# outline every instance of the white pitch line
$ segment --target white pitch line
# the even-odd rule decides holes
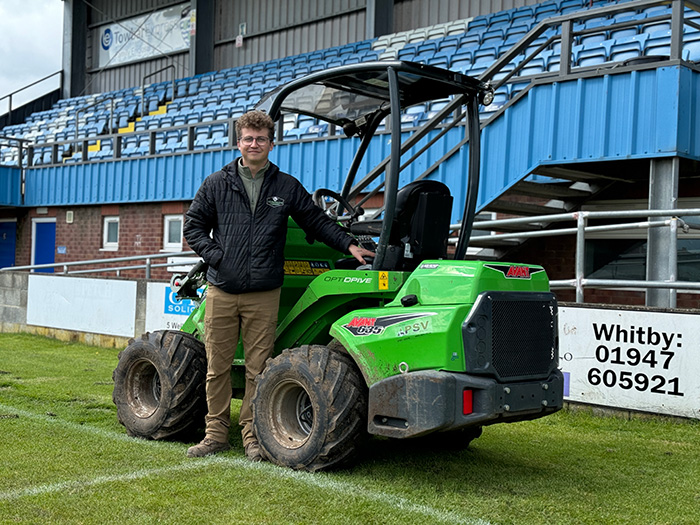
[[[77,480],[60,482],[4,492],[0,494],[0,501],[5,501],[45,494],[54,493],[87,488],[103,484],[136,480],[148,477],[162,475],[171,473],[203,468],[208,465],[206,461],[195,461],[156,469],[140,470],[125,474],[117,475],[100,476],[84,480]]]
[[[324,473],[313,474],[275,466],[269,463],[252,463],[240,457],[211,456],[206,458],[189,460],[185,463],[160,468],[139,470],[129,473],[117,475],[98,476],[90,479],[59,482],[3,492],[0,492],[0,501],[9,501],[38,495],[83,489],[105,484],[136,480],[150,477],[205,468],[217,465],[256,470],[280,479],[289,479],[310,486],[344,495],[376,501],[402,511],[422,515],[447,523],[456,523],[468,525],[489,525],[489,521],[464,517],[454,512],[438,509],[427,505],[414,503],[404,497],[380,491],[374,491],[349,482],[332,479],[331,475]],[[182,445],[158,441],[141,440],[87,425],[82,425],[57,418],[33,413],[0,404],[0,410],[14,413],[20,416],[52,424],[56,424],[80,431],[119,441],[128,441],[135,444],[184,449]]]
[[[97,427],[86,425],[64,420],[56,416],[51,416],[43,414],[38,414],[2,404],[0,404],[0,411],[8,413],[54,425],[59,425],[77,431],[85,432],[105,438],[120,441],[161,448],[171,448],[175,450],[181,449],[184,450],[183,445],[165,441],[156,441],[131,437],[126,434],[118,433]]]

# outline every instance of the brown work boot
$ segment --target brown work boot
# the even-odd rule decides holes
[[[262,455],[261,450],[257,442],[253,442],[248,444],[245,448],[245,456],[249,461],[254,462],[260,462],[264,459]]]
[[[231,448],[228,442],[224,443],[215,441],[209,438],[205,438],[198,444],[187,449],[187,457],[202,457],[211,455],[228,450]]]

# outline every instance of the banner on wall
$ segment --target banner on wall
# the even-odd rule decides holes
[[[147,332],[162,330],[179,330],[192,312],[196,309],[196,304],[190,300],[178,301],[173,290],[165,283],[153,282],[147,284],[146,316],[145,323],[145,328]]]
[[[98,51],[98,67],[103,67],[141,60],[160,55],[189,49],[190,44],[191,24],[192,14],[189,2],[172,7],[107,25],[97,28],[96,33],[99,40]]]
[[[700,419],[700,340],[697,336],[700,314],[569,307],[559,307],[559,322],[560,365],[565,377],[565,396],[567,400],[618,408]]]

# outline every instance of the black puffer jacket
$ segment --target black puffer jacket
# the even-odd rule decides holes
[[[351,237],[325,215],[313,202],[309,194],[297,179],[281,171],[272,162],[266,172],[254,216],[251,212],[248,196],[237,171],[238,158],[204,180],[187,213],[184,228],[184,235],[190,247],[210,265],[206,278],[210,283],[228,293],[241,293],[274,289],[282,286],[284,275],[284,249],[289,215],[308,233],[332,247],[346,253],[352,241]]]

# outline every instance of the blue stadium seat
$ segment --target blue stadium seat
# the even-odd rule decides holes
[[[488,28],[488,17],[483,15],[475,17],[469,22],[468,27],[468,32],[470,33],[476,31],[480,32]]]
[[[481,36],[481,32],[476,33],[472,33],[464,35],[460,37],[460,44],[459,46],[460,50],[476,47],[480,44]]]
[[[511,16],[511,25],[515,26],[516,24],[525,23],[530,24],[534,19],[535,14],[532,7],[521,7],[514,10]]]
[[[180,80],[176,81],[176,97],[179,97],[178,98],[187,96],[187,81],[183,79],[184,80]]]
[[[589,45],[599,43],[609,39],[609,34],[606,28],[613,22],[610,20],[601,21],[600,19],[595,21],[588,21],[584,24],[575,26],[575,30],[588,30],[595,29],[597,32],[581,35],[575,39],[575,44],[580,45]]]
[[[464,53],[453,56],[450,65],[450,69],[463,73],[467,71],[471,68],[473,64],[471,58],[471,54]]]
[[[210,109],[205,109],[200,113],[199,120],[202,122],[206,122],[215,120],[215,111]]]
[[[574,46],[572,50],[573,58],[573,65],[581,67],[600,65],[606,62],[610,59],[611,48],[616,42],[607,39],[606,41],[580,46]]]
[[[131,135],[133,136],[127,136],[122,139],[121,150],[121,157],[127,157],[138,156],[139,154],[138,148],[139,142],[139,137]]]
[[[635,36],[640,33],[640,24],[645,16],[644,14],[639,14],[632,12],[625,12],[616,14],[611,21],[615,23],[620,22],[629,22],[634,21],[639,22],[635,25],[630,27],[621,28],[617,29],[611,28],[609,34],[610,38],[613,39],[618,40]]]
[[[302,134],[304,133],[305,129],[297,128],[293,128],[284,132],[284,138],[287,140],[296,140],[300,139]]]
[[[546,19],[559,14],[556,4],[552,2],[546,2],[548,3],[538,4],[535,8],[535,12],[534,10],[535,17],[534,19],[536,23],[538,23]]]
[[[494,46],[481,46],[473,55],[473,64],[476,66],[481,66],[487,64],[493,63],[499,54],[499,49]]]
[[[559,13],[564,14],[581,10],[583,7],[581,0],[563,0],[559,5]]]
[[[109,158],[113,156],[112,139],[102,139],[100,142],[100,149],[94,152],[88,151],[88,158],[98,160]]]
[[[322,137],[326,135],[328,131],[328,124],[315,124],[310,126],[305,129],[301,135],[301,138],[313,138]]]
[[[414,46],[408,45],[398,51],[397,58],[400,60],[413,61],[416,56],[416,50]]]
[[[496,29],[490,29],[486,31],[482,34],[481,45],[492,45],[496,43],[501,43],[505,38],[505,34],[503,29],[498,28]]]
[[[445,69],[449,68],[449,64],[450,58],[447,53],[438,53],[431,57],[426,60],[426,63],[433,66],[440,67]]]
[[[490,30],[501,27],[501,28],[505,28],[506,26],[510,25],[512,13],[509,11],[503,11],[499,12],[493,13],[488,17],[488,26]]]
[[[616,62],[623,61],[643,55],[644,44],[648,37],[648,34],[641,34],[624,39],[617,40],[611,47],[609,57],[611,61]]]
[[[460,39],[455,36],[447,36],[438,43],[438,47],[437,51],[445,53],[451,55],[455,54],[460,45]]]
[[[641,24],[641,33],[652,34],[661,31],[670,31],[671,27],[671,23],[669,19],[665,21],[661,21],[646,23]]]
[[[663,56],[670,57],[671,37],[671,30],[666,31],[660,31],[650,34],[648,39],[643,43],[643,54],[646,56]]]
[[[523,76],[536,75],[540,74],[546,71],[546,63],[544,58],[537,57],[530,60],[519,72],[519,76]]]
[[[700,61],[700,32],[696,31],[697,32],[689,33],[684,35],[684,40],[682,57],[685,60],[696,62]]]
[[[504,34],[505,39],[515,38],[520,39],[527,34],[531,28],[530,23],[520,22],[516,23],[518,24],[513,24],[507,27]]]

